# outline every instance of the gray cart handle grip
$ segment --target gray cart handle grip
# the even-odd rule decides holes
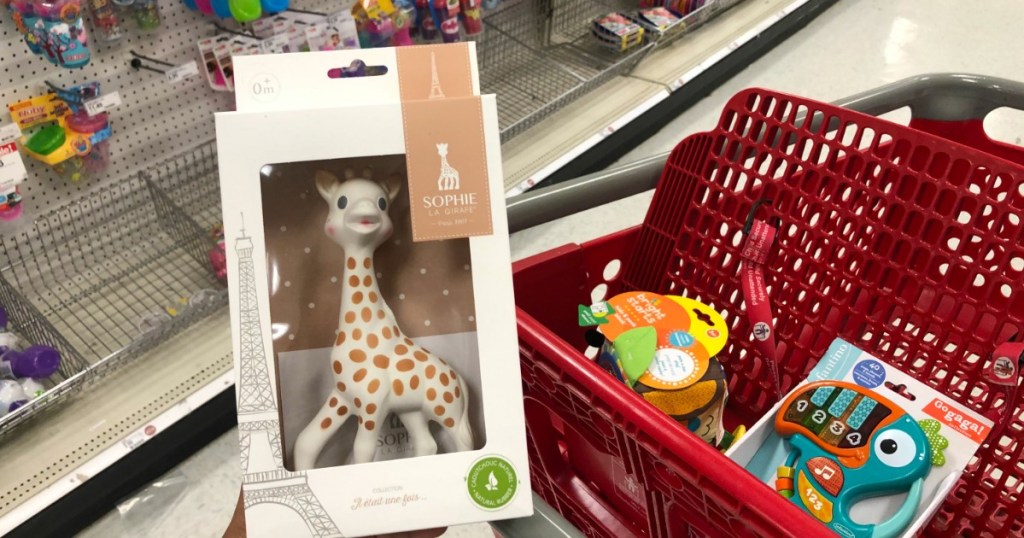
[[[835,105],[873,115],[881,115],[905,106],[909,106],[914,118],[942,121],[962,121],[974,119],[982,119],[995,109],[1005,107],[1024,110],[1024,84],[1009,80],[979,75],[945,73],[941,74],[929,74],[908,78],[836,101]]]
[[[1024,110],[1024,84],[999,78],[966,74],[928,74],[905,79],[836,101],[832,104],[872,115],[880,115],[906,106],[910,107],[914,118],[944,121],[960,121],[983,118],[995,108],[1006,107]],[[510,199],[507,204],[510,231],[515,232],[653,189],[657,184],[669,153],[668,152],[547,187],[532,190]]]

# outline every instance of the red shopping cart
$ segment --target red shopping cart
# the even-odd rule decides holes
[[[992,349],[1024,329],[1024,224],[1024,167],[1024,151],[992,141],[979,130],[949,128],[957,124],[974,124],[999,105],[1024,103],[1019,95],[1008,99],[1002,89],[1013,83],[977,84],[977,79],[948,76],[898,86],[909,93],[875,92],[856,97],[860,109],[876,112],[909,102],[915,117],[910,128],[836,106],[764,90],[747,90],[730,99],[715,130],[687,138],[669,156],[644,225],[581,245],[570,245],[516,263],[515,278],[532,479],[535,491],[589,536],[825,536],[829,533],[780,496],[606,374],[584,355],[586,344],[574,316],[576,307],[630,288],[686,294],[725,311],[735,337],[721,356],[731,378],[727,424],[752,423],[772,405],[765,364],[754,348],[741,303],[739,268],[743,224],[756,200],[772,199],[768,212],[782,221],[777,250],[770,262],[770,292],[777,314],[778,353],[784,391],[801,380],[835,337],[844,337],[980,412],[995,406],[1010,410],[1004,431],[990,438],[924,533],[931,536],[1009,536],[1024,533],[1024,464],[1020,464],[1024,438],[1020,401],[1009,402],[981,376]],[[975,83],[983,93],[963,92],[961,83]],[[937,136],[913,127],[938,130]]]

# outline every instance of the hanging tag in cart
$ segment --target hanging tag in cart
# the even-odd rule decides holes
[[[756,345],[767,368],[774,397],[778,399],[782,396],[771,306],[764,275],[764,266],[775,238],[779,224],[777,217],[772,224],[754,217],[759,206],[771,203],[767,200],[758,200],[752,208],[743,231],[746,238],[741,255],[743,262],[741,281],[747,314]]]
[[[992,409],[987,413],[987,417],[993,420],[995,425],[993,438],[997,438],[1013,417],[1013,410],[1012,406],[1017,400],[1017,394],[1020,378],[1021,365],[1024,364],[1024,343],[1016,342],[1006,342],[996,347],[992,355],[992,359],[985,369],[984,376],[989,383],[1003,388],[1006,392],[1004,399],[1006,403],[1002,408]]]

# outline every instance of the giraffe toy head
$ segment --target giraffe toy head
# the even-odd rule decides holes
[[[357,177],[352,170],[346,170],[344,181],[338,179],[335,175],[325,171],[318,171],[315,178],[318,190],[328,205],[328,214],[324,227],[325,234],[345,250],[364,248],[375,249],[387,240],[393,232],[393,226],[388,211],[398,192],[398,185],[388,185],[375,182],[371,178],[371,170],[366,170],[362,177]]]
[[[448,144],[446,143],[438,143],[440,144],[436,144],[437,149],[440,156],[444,157],[447,155],[448,149]]]

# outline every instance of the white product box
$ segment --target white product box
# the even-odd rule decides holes
[[[237,112],[216,115],[237,384],[246,519],[249,536],[360,536],[532,515],[508,234],[504,200],[495,96],[480,96],[473,44],[454,45],[322,52],[235,58]]]

